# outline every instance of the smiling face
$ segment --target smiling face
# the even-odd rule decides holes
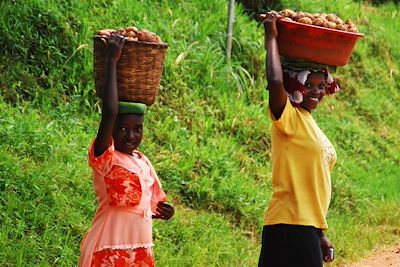
[[[308,75],[308,76],[304,86],[303,101],[300,105],[303,108],[310,112],[315,109],[316,109],[318,105],[326,93],[326,79],[324,73],[320,72],[313,72]]]
[[[121,115],[118,115],[114,126],[113,135],[115,149],[121,152],[131,155],[134,150],[140,145],[142,139],[143,133],[143,128],[144,116],[136,114],[125,114]]]

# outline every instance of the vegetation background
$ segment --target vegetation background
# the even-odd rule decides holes
[[[233,58],[229,65],[225,59],[225,49],[228,1],[212,0],[169,0],[103,1],[5,0],[0,2],[0,266],[75,266],[79,256],[79,244],[96,210],[96,202],[87,161],[87,147],[96,134],[99,118],[99,101],[94,92],[92,37],[98,29],[133,25],[156,32],[169,46],[158,98],[146,116],[145,137],[141,149],[153,162],[172,203],[176,206],[176,216],[169,222],[157,221],[154,226],[155,253],[158,266],[256,266],[259,254],[263,212],[271,196],[270,121],[266,114],[268,94],[265,90],[263,31],[240,4],[236,2],[234,32]],[[366,36],[358,42],[350,63],[335,72],[343,92],[333,97],[329,97],[313,115],[338,152],[338,162],[333,173],[333,195],[328,218],[328,235],[336,248],[336,262],[330,266],[341,266],[361,258],[374,248],[400,241],[400,157],[400,91],[400,66],[399,5],[392,1],[309,0],[297,1],[274,1],[268,8],[334,13],[345,19],[351,18]]]

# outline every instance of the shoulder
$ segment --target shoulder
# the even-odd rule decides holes
[[[276,118],[273,114],[269,108],[269,115],[272,121],[273,128],[277,129],[281,132],[290,135],[295,134],[298,124],[298,123],[301,119],[302,115],[300,109],[297,107],[293,106],[289,99],[287,98],[284,109],[280,117]]]
[[[108,144],[107,149],[100,155],[96,157],[94,151],[94,146],[96,142],[97,139],[95,137],[90,144],[89,149],[89,158],[95,160],[99,158],[106,157],[111,155],[115,152],[114,141],[111,136]]]
[[[271,109],[270,105],[268,108],[268,112],[271,119],[274,122],[280,121],[285,119],[286,117],[295,115],[299,112],[299,108],[293,105],[288,97],[287,98],[281,116],[278,118],[275,117],[271,110]]]

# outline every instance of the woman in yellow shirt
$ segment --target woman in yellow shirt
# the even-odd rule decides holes
[[[278,50],[276,22],[277,16],[273,13],[268,13],[263,17],[265,30],[265,44],[267,51],[267,74],[269,94],[269,113],[272,120],[272,178],[273,194],[265,214],[259,266],[278,267],[302,266],[307,267],[322,266],[323,262],[333,261],[330,252],[333,248],[324,231],[327,229],[326,217],[331,195],[331,183],[330,172],[336,160],[336,153],[331,143],[319,128],[310,113],[316,108],[326,93],[334,93],[338,91],[338,87],[327,69],[315,69],[291,70],[283,68]]]

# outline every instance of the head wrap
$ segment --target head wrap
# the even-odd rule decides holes
[[[305,83],[307,80],[309,75],[314,72],[320,72],[324,74],[326,81],[326,94],[333,94],[340,91],[339,87],[333,77],[328,70],[330,67],[332,70],[332,67],[315,63],[307,62],[294,59],[290,59],[286,57],[282,57],[281,59],[283,70],[283,79],[284,87],[286,91],[287,95],[293,106],[299,106],[303,101],[303,97],[305,89]],[[333,67],[334,71],[336,69]]]
[[[147,107],[145,104],[141,103],[130,102],[118,101],[118,113],[119,115],[124,114],[135,114],[144,115]]]
[[[314,72],[321,72],[324,74],[326,81],[326,94],[333,94],[339,91],[339,87],[334,79],[327,69],[314,70],[310,70],[306,70],[298,71],[298,72],[290,70],[283,70],[283,77],[284,87],[288,96],[288,97],[291,102],[293,106],[299,106],[302,101],[303,101],[303,97],[305,89],[305,83],[309,75]]]

